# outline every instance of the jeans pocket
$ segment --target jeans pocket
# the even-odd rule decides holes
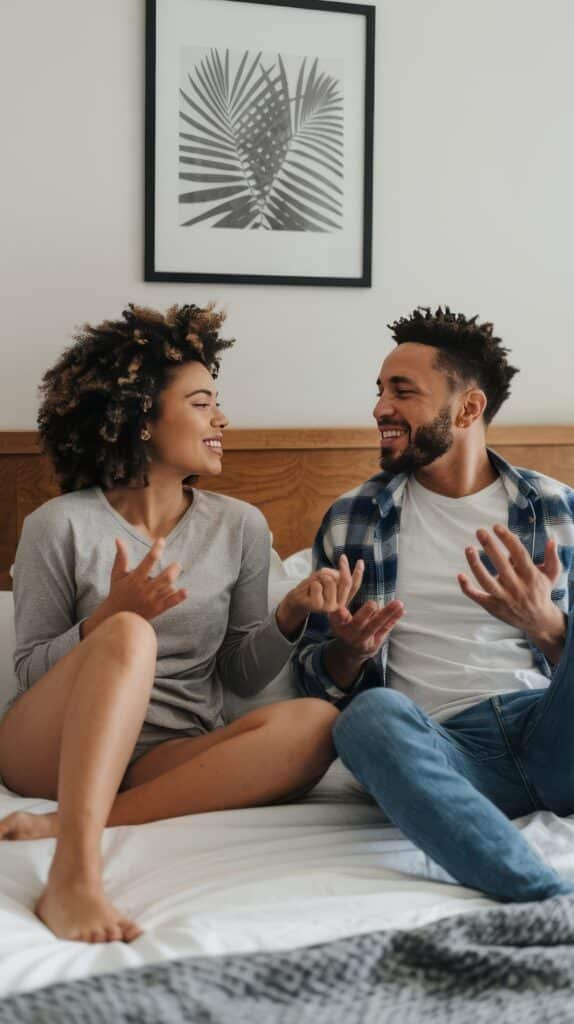
[[[466,757],[478,764],[498,759],[507,756],[508,750],[504,736],[501,730],[496,712],[489,699],[464,711],[450,719],[443,726],[451,743]]]

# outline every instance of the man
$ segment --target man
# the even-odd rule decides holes
[[[485,446],[485,429],[509,393],[514,369],[491,326],[444,309],[421,309],[391,325],[396,346],[381,367],[374,415],[381,435],[381,473],[335,503],[327,513],[315,541],[314,561],[330,580],[330,615],[312,617],[298,653],[297,672],[303,692],[331,700],[343,709],[333,733],[339,755],[392,822],[457,880],[503,902],[537,900],[574,890],[537,856],[510,820],[543,808],[563,816],[574,812],[574,614],[568,631],[567,609],[574,596],[574,492],[557,481],[510,465]]]

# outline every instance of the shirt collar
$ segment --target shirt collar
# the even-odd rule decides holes
[[[499,475],[511,501],[520,507],[526,507],[531,501],[537,497],[537,491],[521,473],[494,450],[487,448],[489,459]],[[404,473],[393,476],[384,472],[381,475],[381,487],[374,499],[378,505],[382,516],[386,515],[393,505],[396,509],[401,507],[405,488],[409,475]]]

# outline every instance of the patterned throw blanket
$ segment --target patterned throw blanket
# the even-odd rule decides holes
[[[0,1024],[175,1024],[180,1021],[202,1024],[392,1024],[574,1024],[574,898],[567,895],[541,903],[506,906],[448,919],[411,931],[377,932],[286,953],[266,953],[180,960],[54,985],[0,1001]]]

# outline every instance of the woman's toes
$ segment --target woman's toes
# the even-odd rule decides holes
[[[143,930],[136,925],[135,923],[128,920],[124,920],[120,922],[122,933],[123,942],[132,942],[143,934]]]
[[[0,823],[0,838],[8,840],[17,838],[23,829],[25,816],[20,812],[14,812],[3,819]]]
[[[113,941],[131,941],[141,933],[140,929],[132,922],[122,917],[115,907],[107,901],[100,886],[93,888],[68,877],[51,875],[49,882],[36,907],[36,914],[58,938],[91,943],[107,943]]]
[[[11,814],[0,822],[0,840],[9,840],[13,841],[55,837],[57,833],[57,819],[56,814],[33,814],[26,812],[18,811]]]

